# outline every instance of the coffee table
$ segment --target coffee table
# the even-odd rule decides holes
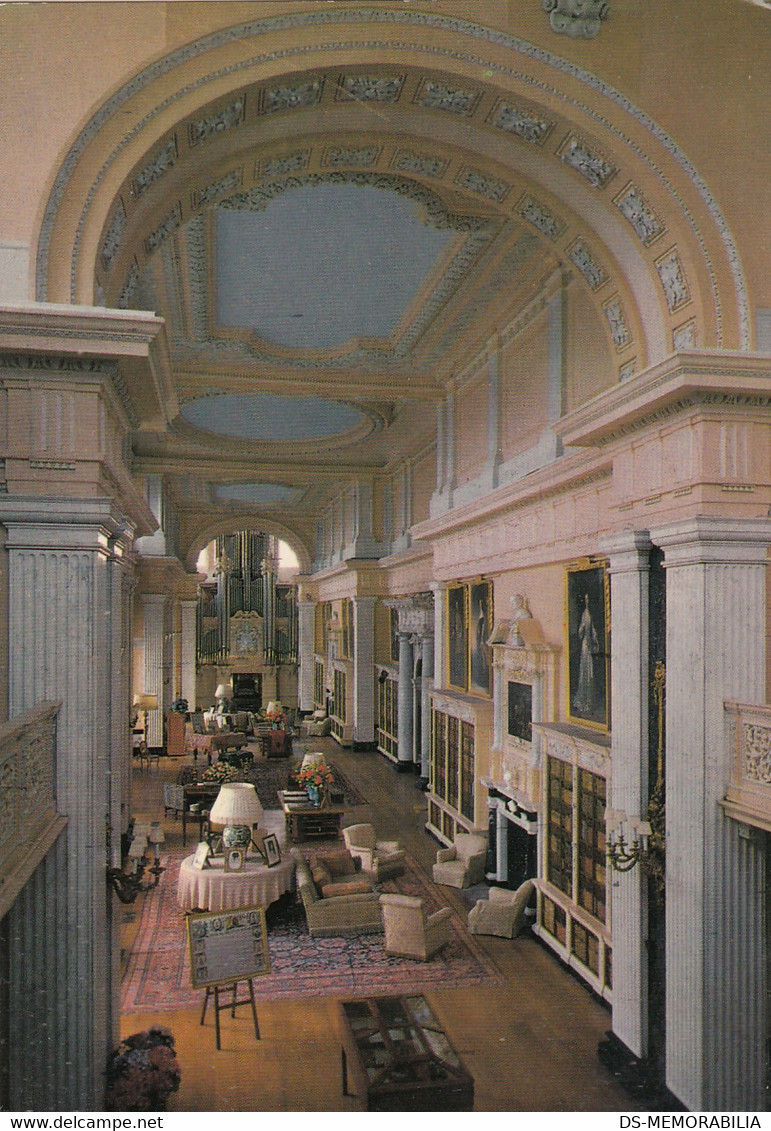
[[[376,997],[340,1002],[343,1036],[341,1054],[343,1095],[350,1095],[348,1088],[349,1073],[354,1079],[358,1097],[363,1100],[367,1111],[473,1111],[474,1082],[447,1036],[424,995],[423,994]]]
[[[278,796],[285,818],[287,833],[294,842],[298,843],[314,837],[340,836],[345,808],[341,805],[324,804],[320,806],[293,801],[286,796],[287,791],[279,790]]]

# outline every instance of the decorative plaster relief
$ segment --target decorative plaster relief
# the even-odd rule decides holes
[[[260,101],[260,110],[265,113],[295,109],[314,105],[319,102],[323,89],[323,79],[310,82],[291,87],[282,87],[262,90]]]
[[[617,172],[616,168],[602,156],[591,150],[587,144],[575,135],[571,135],[563,144],[559,152],[560,159],[576,171],[597,188],[604,189]]]
[[[666,229],[649,206],[637,188],[630,182],[614,200],[618,208],[631,225],[642,242],[648,246],[661,236]]]
[[[677,250],[673,248],[659,259],[654,262],[660,277],[669,310],[673,312],[687,303],[690,299],[689,291]]]
[[[354,99],[365,102],[376,102],[392,104],[399,100],[404,80],[404,75],[388,77],[373,77],[355,75],[341,77],[335,97],[339,100]]]
[[[477,721],[477,713],[472,704],[464,700],[443,694],[432,690],[430,694],[433,709],[475,725]]]
[[[101,253],[102,263],[106,271],[110,266],[120,244],[125,228],[127,220],[126,208],[120,199],[111,218],[105,237]]]
[[[177,146],[176,135],[163,146],[155,156],[136,177],[132,183],[132,194],[139,197],[161,178],[165,172],[172,168],[177,159]]]
[[[610,775],[611,763],[609,746],[599,744],[581,735],[544,724],[533,722],[533,729],[538,731],[544,738],[544,754],[561,760],[605,777]]]
[[[529,196],[525,195],[521,199],[517,206],[517,213],[549,238],[555,240],[562,234],[566,226],[564,222],[558,219],[547,209]]]
[[[329,167],[350,166],[367,168],[375,164],[381,152],[380,147],[371,146],[362,148],[329,148],[325,150],[322,159],[322,165]]]
[[[164,241],[171,234],[181,226],[181,206],[178,202],[174,208],[154,231],[147,236],[144,242],[145,251],[148,256],[152,255]]]
[[[541,145],[546,140],[554,125],[553,121],[538,116],[531,112],[526,111],[510,103],[499,102],[487,120],[494,126],[514,134],[524,140]]]
[[[231,195],[242,185],[242,169],[238,168],[230,172],[215,182],[211,183],[201,190],[194,191],[191,195],[191,202],[194,209],[211,204],[214,200]]]
[[[696,326],[695,319],[692,319],[673,330],[673,350],[678,351],[695,348],[696,344]]]
[[[245,99],[242,95],[232,103],[215,113],[194,121],[189,124],[188,136],[190,145],[193,146],[207,141],[218,134],[238,125],[243,121],[245,112]]]
[[[415,634],[422,637],[433,635],[435,611],[433,594],[420,593],[416,595],[387,599],[383,602],[385,607],[395,609],[398,613],[398,632],[403,633]]]
[[[627,325],[625,316],[619,298],[615,297],[602,307],[610,328],[612,339],[617,350],[625,348],[631,342],[631,335]]]
[[[592,290],[596,291],[606,283],[609,277],[603,268],[599,265],[583,240],[579,239],[573,243],[567,252],[569,258],[581,273]]]
[[[542,0],[543,10],[549,14],[549,20],[552,30],[559,34],[566,34],[571,37],[594,38],[598,33],[601,22],[608,18],[609,4],[604,0]]]
[[[619,381],[624,381],[629,379],[635,375],[637,368],[637,359],[633,358],[622,366],[619,371]]]
[[[135,258],[130,265],[117,305],[119,309],[128,309],[130,301],[133,295],[137,281],[139,272],[136,260]]]
[[[397,151],[394,155],[391,162],[392,167],[396,168],[409,173],[436,178],[441,178],[444,174],[449,163],[446,159],[418,153],[402,149]]]
[[[511,186],[501,181],[488,177],[479,171],[469,167],[464,167],[455,178],[455,183],[474,192],[498,203],[502,202],[509,193]]]
[[[289,154],[279,155],[255,164],[255,177],[259,178],[271,176],[280,176],[299,173],[306,169],[309,163],[311,151],[309,148]]]
[[[771,727],[743,722],[742,731],[743,764],[742,771],[744,777],[750,781],[771,784]]]
[[[434,81],[426,80],[421,86],[415,99],[419,104],[429,108],[442,110],[466,116],[472,115],[481,96],[479,92],[448,87]]]

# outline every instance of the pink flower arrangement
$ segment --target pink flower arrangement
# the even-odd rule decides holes
[[[174,1038],[171,1031],[161,1026],[153,1026],[147,1030],[125,1038],[108,1058],[105,1075],[106,1079],[105,1105],[107,1111],[149,1111],[162,1109],[168,1096],[179,1088],[181,1069],[175,1054]]]

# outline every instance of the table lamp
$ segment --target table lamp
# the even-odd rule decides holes
[[[147,711],[157,709],[158,705],[158,698],[156,694],[148,693],[143,693],[134,694],[133,705],[137,710],[142,712],[143,720],[142,730],[145,741],[147,737]]]
[[[227,708],[227,702],[232,698],[233,694],[232,684],[223,682],[218,685],[215,691],[215,698],[217,702],[217,708],[219,712],[224,712]]]
[[[221,786],[220,791],[210,811],[209,818],[210,824],[223,826],[222,843],[224,849],[239,848],[248,849],[252,836],[252,827],[257,824],[263,815],[263,809],[255,790],[254,784],[249,783],[226,783]]]

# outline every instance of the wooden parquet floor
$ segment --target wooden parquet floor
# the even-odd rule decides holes
[[[635,1111],[637,1104],[597,1059],[597,1045],[610,1027],[610,1012],[532,936],[511,940],[477,936],[504,976],[506,984],[455,988],[451,985],[429,994],[433,1007],[475,1081],[475,1112],[552,1112]],[[124,1014],[120,1026],[124,1036],[158,1022],[173,1029],[182,1070],[181,1090],[168,1099],[169,1112],[357,1112],[364,1108],[357,1096],[342,1096],[338,998],[302,998],[261,1003],[258,1012],[261,1039],[256,1042],[248,1007],[221,1014],[222,1048],[217,1052],[211,1010],[202,1028],[198,1008],[158,1014]],[[425,831],[426,799],[411,775],[397,773],[389,761],[375,752],[354,753],[324,739],[314,741],[314,749],[322,747],[367,798],[367,804],[351,810],[344,823],[371,821],[380,835],[401,840],[429,875],[438,845]],[[160,766],[134,768],[132,809],[136,816],[162,817],[162,781],[175,775],[182,761],[163,759]],[[180,822],[163,820],[168,847],[181,847]],[[130,947],[137,914],[127,907],[122,933],[122,947]],[[469,909],[461,894],[445,888],[460,911]]]

